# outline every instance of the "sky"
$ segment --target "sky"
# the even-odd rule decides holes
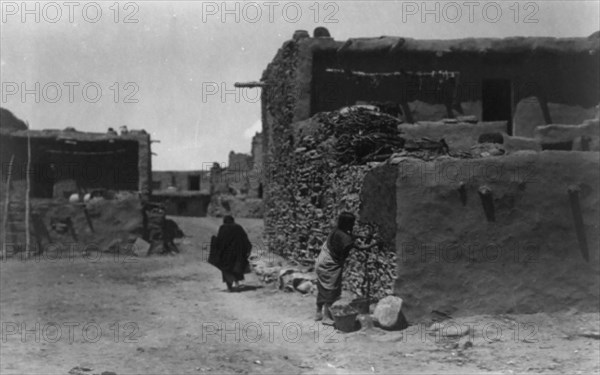
[[[227,2],[220,1],[40,2],[2,1],[2,18],[0,26],[0,56],[1,106],[10,110],[34,129],[73,127],[81,131],[100,132],[125,125],[130,129],[145,129],[157,143],[153,143],[153,170],[195,170],[214,162],[226,163],[230,151],[250,153],[252,135],[261,130],[259,89],[235,90],[234,82],[259,80],[263,71],[285,41],[291,39],[295,30],[312,30],[318,26],[325,26],[337,41],[355,37],[399,36],[421,39],[447,39],[471,37],[544,36],[557,37],[586,37],[599,29],[600,1],[466,1],[261,1]]]

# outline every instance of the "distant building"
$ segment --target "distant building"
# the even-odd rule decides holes
[[[209,171],[197,170],[191,171],[152,171],[152,182],[153,192],[150,200],[164,204],[167,215],[203,217],[207,215],[208,207],[211,198],[210,189]]]
[[[103,133],[81,132],[71,128],[60,130],[55,129],[31,130],[23,127],[15,117],[11,122],[11,112],[3,109],[0,130],[0,159],[2,182],[6,182],[10,160],[13,159],[11,181],[16,184],[24,182],[26,177],[28,154],[28,138],[30,139],[31,157],[31,196],[37,198],[64,198],[72,194],[98,189],[121,191],[136,191],[147,198],[151,192],[151,146],[150,135],[143,131],[130,130],[127,134],[119,135]]]

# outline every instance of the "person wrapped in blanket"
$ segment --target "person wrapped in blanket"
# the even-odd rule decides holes
[[[220,226],[217,236],[212,238],[210,255],[208,261],[222,271],[222,280],[226,283],[228,291],[232,291],[239,286],[239,281],[244,280],[244,274],[250,272],[248,259],[251,253],[252,245],[244,228],[235,222],[233,216],[225,216],[223,220],[223,225]]]
[[[368,250],[378,245],[375,241],[363,246],[357,242],[357,237],[353,236],[352,232],[355,224],[355,216],[351,213],[347,212],[343,212],[339,215],[337,226],[329,235],[321,248],[320,253],[316,261],[315,266],[317,277],[317,287],[318,291],[316,303],[317,310],[315,320],[318,321],[323,320],[324,323],[332,323],[332,317],[329,309],[333,303],[341,297],[342,285],[342,277],[344,264],[352,249],[363,250]]]

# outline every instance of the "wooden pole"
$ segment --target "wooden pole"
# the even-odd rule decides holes
[[[254,81],[250,82],[236,82],[234,83],[234,87],[239,88],[253,88],[260,87],[260,88],[268,86],[269,85],[265,82],[261,81]]]
[[[10,190],[11,178],[15,155],[14,157],[14,153],[11,157],[8,168],[7,180],[6,185],[6,198],[3,215],[3,220],[2,243],[2,259],[5,260],[7,255],[6,252],[6,246],[7,246],[6,242],[7,238],[8,222],[8,216],[10,201]]]
[[[569,186],[567,191],[569,196],[570,203],[572,211],[575,229],[582,257],[589,263],[589,251],[588,246],[580,203],[579,194],[579,187],[574,185]]]
[[[30,133],[28,130],[27,137],[27,157],[26,180],[26,185],[25,208],[25,259],[29,258],[30,252],[30,201],[31,179],[31,140]],[[27,124],[28,129],[30,129],[28,122]]]

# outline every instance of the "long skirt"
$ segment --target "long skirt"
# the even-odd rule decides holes
[[[343,263],[341,264],[334,260],[327,245],[327,241],[326,240],[315,263],[317,278],[317,304],[331,304],[340,298],[342,289],[342,283]]]
[[[245,279],[243,274],[234,273],[225,271],[222,271],[222,276],[223,282],[228,283],[226,284],[231,284],[236,281],[240,281]]]

